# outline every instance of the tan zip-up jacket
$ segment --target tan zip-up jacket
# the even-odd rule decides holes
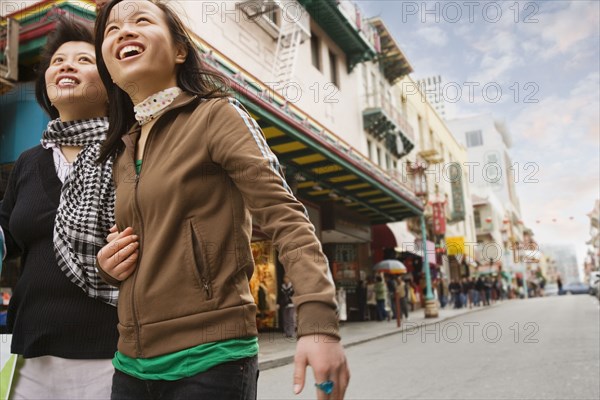
[[[298,336],[321,332],[339,338],[334,287],[328,276],[328,264],[303,205],[296,200],[283,178],[278,161],[270,150],[258,125],[233,98],[203,100],[183,92],[168,108],[150,130],[145,147],[141,173],[137,176],[134,164],[135,146],[140,133],[137,125],[123,137],[127,149],[116,159],[114,170],[116,186],[116,222],[120,231],[131,225],[140,238],[139,258],[135,273],[120,284],[101,271],[104,280],[120,287],[118,310],[120,337],[117,350],[130,357],[147,358],[167,354],[209,342],[257,335],[255,306],[248,283],[254,269],[250,244],[252,228],[251,218],[273,241],[281,261],[295,288],[294,303],[298,310]]]

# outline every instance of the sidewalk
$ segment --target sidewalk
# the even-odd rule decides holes
[[[478,311],[483,311],[501,305],[501,301],[490,306],[455,309],[439,309],[438,318],[425,318],[423,309],[411,312],[408,319],[403,319],[401,327],[397,327],[396,320],[386,321],[345,322],[341,324],[340,331],[343,346],[346,348],[390,335],[394,335],[407,330],[434,324],[454,318],[461,315]],[[296,338],[286,338],[282,332],[259,333],[259,369],[264,370],[279,367],[293,362],[296,345]]]

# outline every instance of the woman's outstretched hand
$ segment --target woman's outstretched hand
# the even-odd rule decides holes
[[[343,399],[350,379],[350,373],[343,347],[337,338],[326,335],[317,334],[303,336],[298,339],[297,347],[295,357],[295,367],[293,381],[294,385],[293,389],[295,394],[299,394],[303,389],[305,383],[306,367],[310,364],[314,373],[315,382],[320,383],[327,381],[333,381],[333,389],[330,395],[326,394],[323,390],[316,388],[318,400],[324,400]]]

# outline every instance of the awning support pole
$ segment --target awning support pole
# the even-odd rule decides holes
[[[422,244],[423,254],[423,268],[425,272],[426,288],[425,300],[433,300],[433,297],[431,281],[430,267],[428,259],[427,245],[426,242],[427,241],[425,223],[425,218],[422,213],[420,217],[421,229]]]

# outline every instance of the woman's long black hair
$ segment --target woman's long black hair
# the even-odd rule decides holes
[[[93,21],[88,21],[78,20],[72,15],[58,15],[56,18],[56,24],[53,31],[49,36],[45,47],[41,55],[40,61],[37,67],[37,77],[35,83],[35,94],[37,102],[52,119],[59,119],[59,112],[53,105],[48,95],[45,77],[46,71],[55,52],[64,44],[68,42],[85,42],[94,45]]]
[[[102,56],[102,46],[104,39],[104,32],[112,7],[124,0],[113,0],[101,8],[96,21],[95,32],[95,49],[99,74],[107,90],[109,101],[109,127],[106,140],[102,147],[98,161],[102,162],[123,150],[123,144],[121,137],[135,124],[134,106],[128,94],[113,82]],[[183,45],[187,51],[187,56],[183,64],[178,65],[177,78],[177,84],[183,91],[197,95],[202,98],[210,98],[228,96],[229,86],[225,77],[215,72],[209,71],[205,66],[184,25],[176,13],[165,4],[156,0],[147,0],[159,7],[165,14],[168,27],[175,45]]]

